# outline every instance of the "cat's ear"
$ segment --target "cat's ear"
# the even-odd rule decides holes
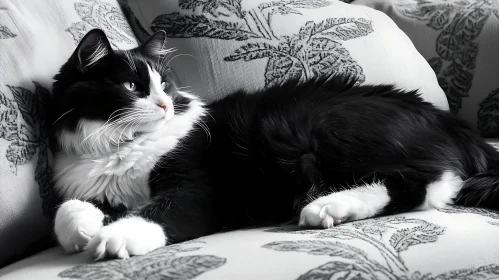
[[[86,34],[82,39],[76,49],[75,53],[77,60],[77,67],[81,72],[85,72],[88,68],[93,66],[99,63],[105,62],[113,52],[112,48],[108,39],[106,35],[102,30],[98,29],[93,29]]]
[[[155,33],[150,37],[150,38],[139,47],[139,51],[144,55],[151,57],[156,57],[164,55],[170,53],[174,51],[174,49],[170,49],[166,47],[166,33],[163,31],[159,31]]]

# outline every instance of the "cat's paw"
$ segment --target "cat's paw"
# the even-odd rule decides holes
[[[166,236],[161,226],[155,223],[146,220],[140,217],[131,216],[119,220],[101,228],[97,234],[92,238],[86,250],[93,255],[94,260],[99,260],[107,257],[114,258],[126,259],[133,255],[143,255],[154,250],[166,245]]]
[[[318,198],[303,208],[300,215],[299,226],[306,227],[316,227],[331,228],[337,225],[345,222],[363,218],[367,216],[368,208],[364,202],[359,199],[359,198],[339,193],[334,193],[332,194]]]
[[[104,215],[101,210],[96,207],[92,204],[88,202],[77,200],[68,200],[61,205],[56,213],[54,229],[55,233],[60,244],[67,253],[81,252],[91,239],[103,225]]]

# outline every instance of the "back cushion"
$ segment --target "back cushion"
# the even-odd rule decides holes
[[[52,125],[45,120],[46,104],[50,94],[52,79],[60,67],[69,57],[84,34],[92,28],[102,28],[108,35],[116,48],[129,48],[136,45],[135,38],[115,0],[75,0],[53,1],[25,0],[0,0],[0,179],[0,265],[20,254],[50,232],[50,224],[47,216],[54,205],[54,197],[50,187],[51,158],[47,142],[47,129]]]
[[[253,90],[278,84],[292,78],[306,80],[314,77],[340,73],[355,75],[360,82],[369,84],[392,83],[404,89],[419,89],[425,99],[443,109],[448,109],[447,100],[430,66],[417,51],[409,39],[388,16],[371,8],[347,4],[337,0],[310,0],[306,1],[288,0],[276,1],[260,0],[210,1],[176,0],[159,1],[121,0],[121,4],[137,36],[143,40],[152,33],[161,30],[165,31],[170,39],[167,46],[178,50],[168,59],[181,82],[194,92],[208,100],[214,100],[240,89]]]
[[[353,4],[370,6],[385,13],[393,19],[396,23],[411,39],[416,47],[433,68],[448,99],[451,111],[467,120],[485,137],[499,137],[499,5],[499,1],[470,0],[464,1],[432,0],[355,0]]]

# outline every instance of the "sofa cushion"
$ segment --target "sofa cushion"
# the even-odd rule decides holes
[[[360,82],[373,84],[393,83],[405,89],[419,89],[425,99],[444,109],[448,108],[447,101],[430,66],[416,50],[406,35],[384,14],[366,7],[351,5],[336,0],[282,1],[255,0],[217,1],[196,1],[182,0],[159,1],[119,0],[135,33],[143,41],[153,32],[164,30],[169,38],[167,46],[179,50],[168,60],[181,82],[195,93],[209,100],[214,100],[240,89],[253,90],[281,83],[292,78],[306,79],[338,73],[355,75]]]
[[[74,50],[78,42],[87,31],[93,28],[102,28],[108,35],[116,48],[131,48],[137,44],[133,35],[115,0],[75,0],[53,1],[23,0],[0,0],[0,163],[0,268],[5,261],[22,252],[49,233],[49,220],[42,214],[48,214],[53,206],[53,195],[50,190],[50,154],[47,147],[47,128],[51,125],[45,121],[45,105],[50,95],[52,78]]]
[[[0,279],[11,280],[52,279],[68,278],[89,280],[146,279],[302,279],[410,279],[416,280],[475,279],[499,279],[499,213],[471,208],[452,207],[447,209],[416,212],[349,223],[326,230],[308,230],[298,231],[293,227],[283,227],[247,230],[218,234],[177,245],[163,247],[147,255],[133,257],[127,260],[114,260],[93,262],[86,253],[68,256],[57,247],[0,270]]]
[[[355,0],[353,4],[370,6],[383,12],[392,18],[396,23],[410,38],[420,53],[426,58],[437,74],[439,83],[446,93],[451,111],[461,116],[469,122],[485,137],[499,137],[499,118],[495,117],[499,114],[499,81],[498,77],[499,65],[499,2],[495,1],[472,0],[462,1],[440,0]]]

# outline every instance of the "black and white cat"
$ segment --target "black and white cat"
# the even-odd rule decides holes
[[[113,51],[103,31],[93,29],[82,40],[73,54],[55,77],[52,116],[57,148],[55,155],[55,189],[64,201],[57,210],[54,226],[58,241],[67,252],[87,250],[97,259],[108,257],[124,258],[144,254],[162,246],[222,231],[287,222],[295,219],[301,226],[328,228],[345,222],[418,209],[441,208],[457,199],[460,204],[499,209],[499,153],[489,146],[459,119],[422,101],[416,92],[405,92],[386,85],[375,86],[359,85],[349,78],[336,76],[304,82],[294,81],[253,93],[238,92],[207,106],[201,100],[177,87],[169,76],[168,59],[170,51],[165,46],[165,33],[159,32],[138,48],[128,51]]]

